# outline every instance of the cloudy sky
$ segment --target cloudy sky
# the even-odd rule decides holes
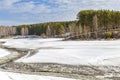
[[[120,10],[120,0],[0,0],[0,25],[18,25],[22,24],[37,23],[45,22],[58,21],[64,21],[75,20],[76,18],[77,13],[81,10],[88,9],[105,9],[116,10]]]

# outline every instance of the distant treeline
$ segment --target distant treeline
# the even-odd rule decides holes
[[[15,26],[17,29],[16,28],[17,32],[16,34],[19,35],[37,35],[42,36],[40,35],[44,36],[53,37],[62,35],[66,33],[67,32],[69,31],[67,30],[69,26],[72,22],[75,22],[73,21],[69,21],[67,22],[51,22],[45,23],[35,24],[25,25]]]
[[[12,35],[12,36],[16,35],[16,30],[17,32],[16,27],[12,27],[4,26],[0,26],[0,38],[6,37]]]
[[[101,10],[83,10],[81,11],[77,14],[77,20],[75,21],[56,22],[41,23],[37,24],[31,24],[25,25],[13,26],[13,27],[17,29],[13,29],[17,31],[13,32],[16,34],[14,35],[35,35],[51,37],[65,37],[65,34],[69,34],[69,36],[73,36],[77,35],[78,36],[74,38],[79,38],[83,39],[82,38],[86,39],[87,37],[87,39],[94,38],[120,38],[120,11]]]

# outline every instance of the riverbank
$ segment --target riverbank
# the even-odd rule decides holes
[[[63,64],[47,63],[28,63],[30,64],[24,63],[8,63],[10,64],[5,64],[1,66],[0,67],[1,70],[3,71],[12,72],[25,74],[38,75],[50,76],[59,77],[71,78],[79,80],[79,79],[81,80],[85,79],[85,80],[89,79],[90,80],[112,80],[110,79],[115,80],[113,79],[117,80],[114,78],[118,78],[116,79],[119,80],[120,78],[120,67],[118,66],[101,66],[85,65],[69,65]]]
[[[5,71],[12,73],[12,72],[20,74],[34,75],[38,75],[38,76],[42,75],[45,76],[64,77],[73,79],[88,80],[107,80],[115,78],[120,79],[120,69],[119,65],[120,59],[119,60],[120,54],[119,56],[120,48],[119,40],[105,41],[63,41],[60,39],[2,39],[1,41],[5,41],[4,45],[3,43],[1,47],[3,49],[4,49],[8,50],[11,54],[4,59],[0,60],[5,62],[0,65],[0,70],[4,72],[7,72]]]
[[[20,59],[20,58],[26,58],[29,57],[33,55],[37,52],[37,50],[31,50],[31,49],[10,48],[10,47],[4,46],[2,45],[0,46],[0,48],[2,48],[2,49],[7,49],[10,53],[9,55],[4,56],[0,58],[0,71],[2,71],[2,72],[0,72],[0,73],[6,73],[7,72],[7,74],[9,74],[10,75],[10,72],[11,72],[15,74],[15,73],[22,74],[22,75],[31,75],[32,76],[36,75],[36,77],[34,77],[34,78],[38,77],[39,74],[39,77],[40,77],[40,75],[43,75],[43,74],[40,74],[40,73],[43,73],[43,71],[40,71],[38,74],[37,71],[38,68],[36,68],[36,71],[34,71],[36,66],[33,65],[33,67],[29,66],[28,64],[24,64],[24,63],[17,63],[17,64],[14,61],[16,61],[17,59]],[[59,78],[58,78],[57,77],[55,78],[55,75],[58,76],[56,75],[58,73],[52,72],[52,74],[54,74],[54,75],[50,75],[49,73],[46,72],[44,73],[44,76],[48,77],[48,76],[54,76],[53,79],[55,78],[55,79],[59,79]],[[12,79],[12,77],[7,75],[6,75],[5,79],[7,77],[10,77],[8,79]],[[62,73],[60,72],[59,75],[62,75]],[[66,77],[67,75],[64,76],[61,76],[61,77]],[[69,75],[68,76],[70,79],[71,77]],[[64,80],[64,78],[63,79],[61,78],[60,79]],[[45,74],[48,74],[48,75],[45,75]],[[65,80],[68,80],[68,79],[65,79]],[[73,80],[72,78],[71,80]],[[5,76],[5,75],[4,76]],[[21,76],[22,77],[22,76]],[[60,76],[59,77],[60,77]],[[73,78],[73,77],[72,77]],[[38,78],[39,79],[39,78]]]

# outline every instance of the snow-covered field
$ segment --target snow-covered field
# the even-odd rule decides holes
[[[35,49],[42,47],[46,47],[49,46],[49,42],[51,47],[51,43],[53,42],[63,40],[59,38],[58,39],[52,38],[50,39],[0,39],[0,41],[1,41],[5,42],[3,41],[7,42],[3,45],[16,48],[22,48]],[[53,44],[52,46],[54,46]],[[46,44],[47,44],[47,45],[46,46]]]
[[[95,66],[103,65],[107,66],[111,65],[116,66],[120,66],[120,40],[106,41],[61,41],[63,40],[59,38],[57,39],[52,38],[50,39],[40,39],[36,38],[38,39],[0,39],[0,41],[5,42],[5,43],[1,45],[3,45],[8,47],[17,48],[33,49],[38,51],[37,53],[32,56],[28,57],[24,57],[20,59],[19,59],[15,62],[32,63],[57,63],[62,64],[79,65],[97,65]],[[28,74],[24,74],[8,72],[4,72],[0,71],[0,79],[3,80],[74,80],[76,79],[71,79],[59,77],[46,76],[32,75]],[[6,50],[2,49],[0,49],[0,57],[6,56],[6,55],[10,54],[10,52]]]
[[[10,52],[6,50],[2,49],[0,49],[0,57],[3,57],[9,54],[10,54]]]
[[[0,71],[0,80],[75,80],[77,79],[72,79],[59,77],[43,76],[34,75],[22,74],[18,73],[4,72]]]
[[[108,41],[61,41],[61,39],[2,39],[1,41],[5,41],[7,42],[3,45],[7,46],[21,48],[37,49],[38,51],[38,53],[30,57],[18,60],[17,62],[34,63],[40,62],[41,63],[56,63],[67,64],[71,64],[76,65],[81,64],[90,65],[88,64],[97,65],[120,65],[120,40]]]

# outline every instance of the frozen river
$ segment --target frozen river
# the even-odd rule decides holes
[[[84,65],[116,65],[116,66],[120,65],[120,40],[108,41],[60,41],[63,39],[56,39],[53,38],[49,39],[3,39],[0,41],[5,41],[7,42],[3,45],[16,48],[21,48],[36,49],[39,51],[34,55],[30,57],[26,58],[19,59],[17,62],[34,63],[55,63],[66,64],[79,65],[83,64]]]
[[[10,54],[10,52],[6,50],[2,49],[0,49],[0,57],[3,57],[9,54]]]

